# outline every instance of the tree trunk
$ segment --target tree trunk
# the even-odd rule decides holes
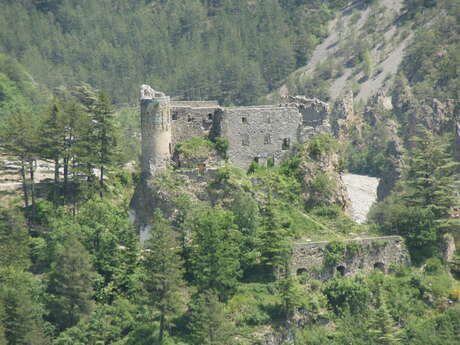
[[[68,157],[64,157],[63,164],[64,172],[63,170],[64,180],[63,189],[64,203],[64,205],[67,199],[68,189],[68,174],[69,162]]]
[[[31,161],[29,164],[29,171],[31,183],[31,192],[32,208],[32,212],[31,219],[34,220],[35,220],[36,212],[36,202],[34,174],[35,170],[34,163],[36,163],[36,161]]]
[[[100,168],[100,195],[101,199],[103,196],[104,180],[103,182],[104,174],[104,168],[102,165]]]
[[[25,165],[24,161],[21,161],[21,173],[22,185],[24,200],[24,206],[26,210],[27,213],[28,211],[29,204],[28,191],[26,178]]]
[[[160,322],[159,339],[159,344],[163,344],[164,333],[165,325],[165,320],[164,311],[161,311]]]
[[[59,158],[57,155],[54,160],[54,179],[53,198],[53,203],[56,205],[58,202],[59,181],[60,175],[60,165]]]

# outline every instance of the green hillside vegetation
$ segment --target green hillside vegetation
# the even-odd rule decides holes
[[[391,91],[396,108],[372,110],[377,121],[364,117],[362,134],[352,132],[347,147],[328,134],[306,143],[293,148],[290,158],[276,166],[253,164],[247,172],[225,162],[200,185],[188,184],[178,168],[164,171],[149,183],[158,186],[171,211],[151,209],[154,220],[145,249],[140,246],[138,234],[129,220],[129,202],[140,179],[137,158],[139,151],[139,110],[122,103],[135,103],[139,84],[149,81],[155,88],[189,98],[215,98],[226,104],[248,104],[276,87],[292,70],[305,64],[314,46],[325,36],[325,24],[345,1],[272,0],[264,1],[222,0],[137,1],[119,0],[8,0],[0,2],[0,52],[0,96],[0,153],[18,162],[22,185],[12,203],[0,205],[0,345],[265,345],[269,337],[280,344],[439,345],[460,345],[460,264],[459,251],[450,263],[443,258],[446,234],[459,241],[459,164],[453,159],[456,148],[452,132],[436,133],[421,126],[409,136],[410,116],[423,114],[422,107],[430,98],[458,98],[459,35],[460,3],[456,0],[407,0],[401,23],[418,35],[404,59]],[[289,266],[293,242],[331,240],[326,256],[328,263],[335,263],[345,250],[357,250],[343,242],[352,232],[357,236],[402,235],[410,252],[412,267],[393,266],[387,275],[377,270],[368,275],[336,276],[322,283],[305,273],[294,277]],[[391,165],[389,122],[394,125],[403,151],[401,176],[389,197],[373,207],[368,224],[355,224],[330,197],[337,186],[320,165],[334,155],[342,155],[336,171],[349,170],[385,177]],[[187,157],[205,158],[216,151],[224,162],[228,142],[195,138],[178,144],[176,150]],[[44,160],[53,166],[48,179],[38,184],[35,167]],[[209,195],[208,202],[196,198],[199,193]],[[310,181],[305,179],[305,165],[310,168]]]
[[[326,25],[334,10],[345,3],[340,0],[317,1],[269,0],[260,1],[232,0],[209,1],[205,0],[144,1],[112,0],[50,0],[44,1],[23,0],[19,1],[3,1],[0,5],[0,52],[8,53],[24,65],[37,81],[51,88],[83,81],[108,93],[116,103],[136,103],[138,96],[135,91],[140,84],[147,83],[169,94],[190,98],[217,99],[224,104],[250,104],[275,87],[288,73],[305,64],[313,48],[326,34]]]

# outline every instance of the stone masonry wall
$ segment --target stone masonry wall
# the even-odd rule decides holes
[[[186,106],[178,107],[176,106],[171,109],[172,117],[172,143],[173,148],[177,142],[187,140],[193,137],[208,135],[210,129],[212,125],[214,113],[217,107],[198,107],[198,108]]]
[[[258,160],[260,164],[264,164],[268,159],[273,159],[275,163],[285,158],[293,144],[297,143],[299,132],[302,122],[302,117],[297,108],[291,107],[261,106],[263,107],[247,107],[225,108],[221,111],[216,112],[215,124],[213,124],[213,135],[217,135],[228,139],[229,147],[227,152],[229,161],[233,164],[246,170],[254,160]]]
[[[367,273],[377,269],[388,272],[392,264],[410,264],[409,255],[403,239],[398,236],[386,236],[382,237],[347,240],[343,242],[347,248],[351,243],[354,248],[355,252],[351,253],[345,251],[342,259],[340,259],[333,265],[328,266],[325,260],[327,253],[327,247],[330,242],[298,243],[294,245],[291,267],[292,273],[298,275],[303,273],[307,273],[311,279],[326,280],[337,274],[346,276],[355,274],[361,271]]]
[[[171,106],[172,108],[179,107],[183,107],[202,108],[215,108],[219,107],[218,101],[213,100],[211,101],[176,101],[172,100],[171,102]]]

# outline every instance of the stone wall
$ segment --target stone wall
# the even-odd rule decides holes
[[[283,159],[287,155],[294,144],[298,142],[299,132],[302,122],[302,117],[296,107],[282,106],[263,106],[259,107],[244,107],[226,108],[216,112],[213,127],[212,135],[216,136],[220,136],[228,139],[229,146],[227,151],[229,162],[246,170],[253,161],[257,161],[261,164],[266,164],[267,160],[271,159],[276,163]]]
[[[170,102],[169,97],[158,97],[154,99],[145,98],[141,100],[141,123],[142,139],[141,143],[142,157],[141,162],[143,176],[154,176],[157,172],[166,168],[169,163],[172,150],[171,143],[171,123]]]
[[[213,108],[219,107],[218,101],[213,100],[211,101],[176,101],[172,100],[171,103],[171,107],[175,108],[176,107],[190,107],[194,108],[205,107],[215,107]]]
[[[198,107],[182,106],[180,107],[176,106],[171,109],[172,117],[172,143],[174,147],[177,142],[187,140],[193,137],[209,135],[208,134],[213,122],[214,113],[218,107]]]
[[[398,236],[387,236],[381,237],[347,240],[343,242],[345,249],[342,257],[331,265],[327,262],[326,258],[328,250],[328,245],[332,242],[323,242],[301,243],[294,244],[292,260],[291,266],[293,274],[298,275],[303,273],[307,273],[311,279],[326,280],[337,274],[346,276],[355,274],[361,271],[367,273],[371,272],[376,269],[388,272],[392,264],[401,264],[406,265],[410,263],[409,255],[402,238]]]

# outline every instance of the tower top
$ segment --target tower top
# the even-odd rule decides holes
[[[141,84],[140,95],[140,100],[148,100],[162,98],[166,98],[166,96],[163,92],[155,91],[151,86],[144,84],[142,86]]]

